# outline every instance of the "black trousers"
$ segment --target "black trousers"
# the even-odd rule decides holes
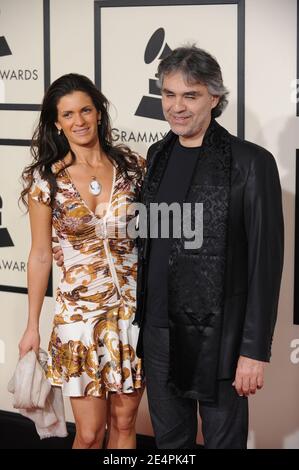
[[[167,385],[169,358],[169,328],[161,328],[145,324],[143,332],[144,362],[149,408],[157,446],[160,449],[187,449],[194,448],[196,444],[197,426],[197,408],[202,420],[202,430],[205,448],[214,449],[246,449],[248,432],[248,399],[237,394],[231,380],[219,380],[218,404],[210,404],[198,402],[193,399],[178,397]]]

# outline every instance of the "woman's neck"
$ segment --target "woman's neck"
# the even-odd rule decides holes
[[[84,165],[92,167],[96,167],[102,165],[106,159],[106,157],[98,142],[97,144],[92,147],[86,147],[74,145],[71,148],[75,155],[76,159],[74,164]]]

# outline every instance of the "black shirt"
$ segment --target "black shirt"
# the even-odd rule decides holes
[[[168,327],[168,269],[170,245],[170,238],[165,238],[161,238],[161,216],[158,222],[158,230],[159,238],[151,238],[147,283],[146,321],[153,326],[164,327]],[[159,204],[163,202],[169,204],[175,202],[182,203],[185,199],[198,158],[200,154],[200,147],[183,147],[177,139],[170,156],[158,190],[155,202]],[[172,236],[172,218],[170,213],[170,237]]]

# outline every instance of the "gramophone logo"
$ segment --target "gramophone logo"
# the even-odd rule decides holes
[[[1,36],[0,39],[0,57],[11,55],[12,55],[12,53],[7,42],[5,37],[3,36]]]
[[[0,248],[3,247],[9,247],[14,246],[14,244],[7,229],[8,228],[3,228],[1,227],[2,223],[2,210],[3,204],[1,196],[0,197]]]
[[[8,44],[5,37],[1,35],[0,40],[0,57],[9,56],[7,55],[12,55],[12,53]],[[0,102],[5,102],[5,85],[1,75],[0,82]]]
[[[2,62],[6,64],[9,64],[7,68],[0,68],[0,102],[5,102],[5,90],[4,83],[11,81],[17,81],[17,86],[19,89],[20,81],[28,82],[32,80],[36,81],[39,78],[38,69],[34,68],[27,67],[21,68],[19,65],[16,69],[14,66],[19,54],[18,50],[12,52],[5,36],[0,36],[0,58],[3,57],[14,56]],[[21,62],[23,62],[23,57],[20,57]],[[32,49],[28,46],[28,52]],[[24,89],[24,94],[26,94],[25,91]],[[12,39],[10,39],[11,44]],[[0,14],[2,13],[0,10]]]
[[[158,81],[154,79],[149,79],[149,88],[148,92],[150,96],[143,96],[135,113],[135,115],[159,120],[165,120],[162,109],[161,102],[161,93],[158,85]],[[168,45],[165,41],[165,32],[163,28],[158,28],[153,34],[149,40],[145,50],[144,59],[145,64],[151,64],[156,58],[161,59],[165,58],[171,51]]]

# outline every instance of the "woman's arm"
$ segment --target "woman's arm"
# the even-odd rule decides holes
[[[29,306],[27,327],[19,344],[19,351],[21,357],[32,349],[37,353],[39,348],[40,341],[39,332],[39,319],[47,286],[52,263],[51,239],[52,231],[52,209],[47,205],[34,201],[29,195],[29,212],[31,232],[31,248],[28,261],[27,273],[28,295]]]

